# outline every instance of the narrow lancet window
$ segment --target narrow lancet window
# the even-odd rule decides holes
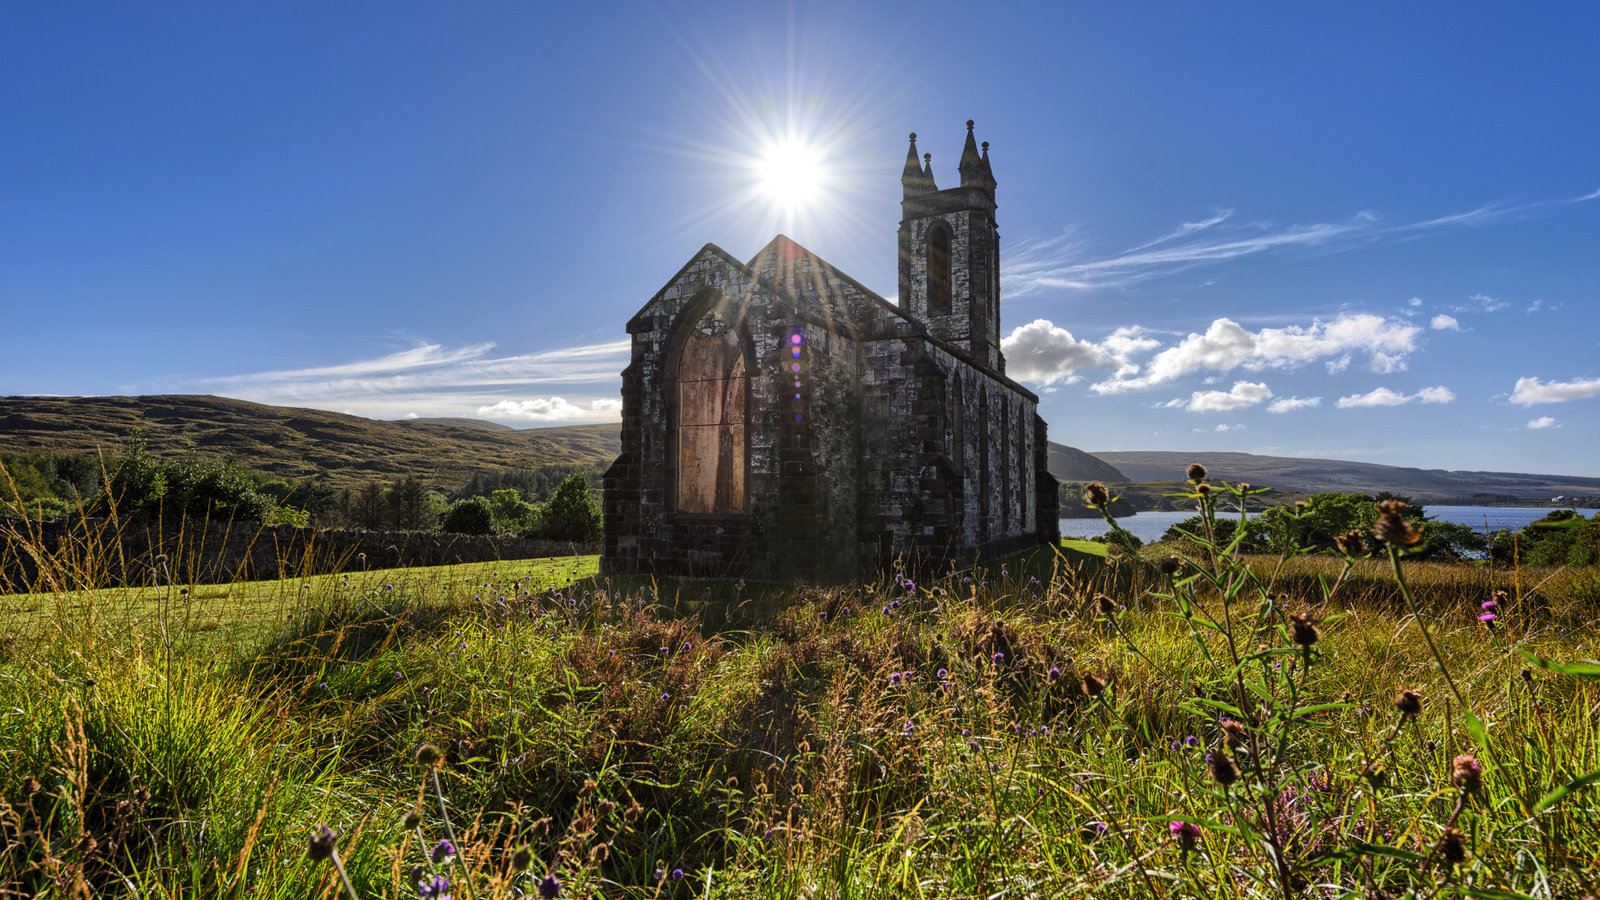
[[[951,238],[948,229],[940,224],[934,226],[929,233],[926,256],[927,264],[928,316],[945,316],[951,313]]]

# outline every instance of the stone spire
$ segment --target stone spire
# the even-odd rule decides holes
[[[961,186],[980,186],[983,179],[982,175],[984,163],[977,146],[973,131],[975,121],[968,119],[967,124],[967,133],[964,148],[959,162],[960,182]]]
[[[997,185],[992,172],[988,153],[989,143],[985,141],[982,145],[982,154],[977,185],[982,187],[993,193]]]
[[[916,134],[911,132],[909,149],[902,176],[903,195],[908,197],[917,194],[929,192],[935,189],[930,175],[919,162],[916,144]]]

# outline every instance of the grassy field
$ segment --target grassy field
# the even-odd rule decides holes
[[[1584,897],[1600,890],[1600,682],[1589,676],[1600,590],[1587,574],[1405,564],[1408,592],[1381,561],[1241,559],[1201,551],[1168,574],[1152,559],[1087,556],[1042,550],[934,578],[910,572],[880,583],[821,589],[739,583],[592,578],[594,558],[400,571],[194,590],[181,640],[171,639],[182,606],[141,591],[6,597],[0,665],[0,891],[19,896],[336,897],[345,891],[335,857],[360,897],[419,897],[418,880],[449,879],[453,896],[700,897]],[[326,824],[334,836],[310,859],[307,842]]]
[[[305,608],[334,595],[379,597],[393,591],[426,596],[443,603],[465,602],[492,580],[523,579],[528,590],[556,589],[597,573],[598,556],[576,556],[430,567],[370,570],[365,572],[221,584],[121,587],[58,593],[0,594],[0,634],[41,636],[56,628],[84,629],[103,634],[125,634],[134,642],[162,632],[183,649],[209,649],[265,640]]]

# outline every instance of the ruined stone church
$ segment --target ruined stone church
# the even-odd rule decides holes
[[[985,142],[979,151],[969,120],[957,187],[937,188],[930,156],[918,157],[914,133],[904,168],[897,302],[892,304],[781,234],[746,263],[707,243],[627,323],[633,358],[623,373],[622,453],[604,476],[604,572],[722,576],[829,583],[874,577],[907,558],[917,565],[964,564],[1058,541],[1056,480],[1047,472],[1046,424],[1037,414],[1037,396],[1006,376],[1000,340],[1000,279],[996,187]]]

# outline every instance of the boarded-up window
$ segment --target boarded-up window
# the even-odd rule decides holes
[[[692,513],[731,512],[745,509],[745,368],[743,355],[736,332],[721,329],[721,334],[707,334],[697,330],[688,335],[677,366],[678,402],[678,511]]]
[[[951,272],[950,233],[941,223],[931,229],[928,236],[927,255],[928,316],[950,315],[951,310]]]

